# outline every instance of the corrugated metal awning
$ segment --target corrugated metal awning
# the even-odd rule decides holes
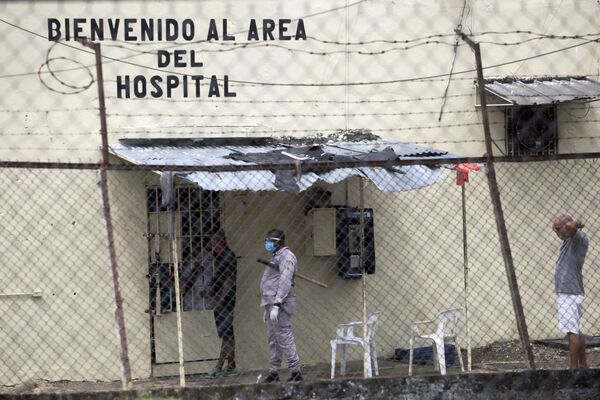
[[[574,76],[564,76],[560,77],[541,77],[537,78],[515,77],[489,78],[485,80],[485,88],[486,92],[490,93],[506,101],[506,105],[541,105],[580,100],[589,100],[600,98],[600,83],[586,77]]]
[[[440,150],[393,141],[383,140],[364,142],[341,142],[329,143],[312,146],[305,146],[273,143],[273,139],[269,138],[263,144],[256,138],[253,145],[238,144],[233,139],[230,144],[219,138],[219,145],[212,145],[210,140],[203,139],[198,142],[154,139],[138,140],[122,140],[118,143],[109,146],[111,153],[126,161],[140,165],[182,165],[214,167],[244,165],[244,170],[236,171],[203,171],[177,172],[178,176],[207,190],[222,191],[233,191],[238,190],[261,191],[265,190],[295,192],[304,191],[319,181],[333,184],[344,180],[352,176],[360,176],[369,179],[382,191],[393,192],[416,189],[436,183],[446,178],[447,174],[441,168],[416,165],[387,168],[378,167],[336,168],[317,169],[300,173],[292,170],[269,170],[264,167],[295,160],[288,155],[301,158],[306,156],[314,163],[323,163],[341,161],[382,159],[390,160],[400,158],[405,159],[422,157],[433,158],[460,157]],[[255,164],[257,170],[247,168]]]

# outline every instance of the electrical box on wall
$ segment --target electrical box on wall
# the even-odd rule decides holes
[[[363,267],[361,260],[361,235],[363,238],[364,269],[368,275],[375,273],[375,250],[373,209],[365,208],[362,213],[363,234],[361,234],[361,209],[352,207],[338,207],[334,208],[311,208],[313,233],[313,256],[330,256],[335,255],[338,269],[338,275],[344,279],[357,279],[362,277]]]
[[[336,216],[336,251],[338,270],[338,275],[344,279],[357,279],[362,277],[363,269],[368,274],[375,274],[375,251],[373,210],[369,208],[362,209],[363,243],[363,263],[361,263],[361,208],[342,207],[337,209]]]

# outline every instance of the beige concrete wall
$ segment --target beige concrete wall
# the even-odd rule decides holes
[[[7,334],[3,336],[6,369],[2,373],[6,380],[18,382],[29,378],[118,380],[119,365],[110,274],[107,263],[99,193],[93,172],[46,172],[32,171],[24,177],[22,171],[8,170],[2,177],[14,190],[2,193],[8,238],[1,253],[9,281],[4,293],[42,290],[42,298],[2,298]],[[377,336],[379,353],[388,357],[396,347],[407,347],[410,322],[433,317],[441,309],[464,306],[461,203],[460,190],[451,175],[445,182],[420,190],[400,193],[381,193],[370,183],[365,189],[365,205],[375,210],[377,272],[367,277],[368,311],[379,311],[382,321]],[[285,229],[289,245],[298,256],[300,271],[330,286],[324,289],[297,279],[296,288],[300,306],[293,322],[303,363],[328,362],[330,341],[338,323],[361,319],[362,291],[361,281],[345,281],[338,277],[334,258],[312,256],[312,225],[302,194],[234,192],[223,194],[223,222],[234,251],[240,256],[236,321],[239,366],[243,368],[262,369],[266,365],[267,349],[259,304],[258,285],[262,269],[254,260],[269,255],[262,249],[264,233],[274,225]],[[554,213],[564,210],[594,221],[595,196],[590,194],[591,201],[571,200],[572,193],[580,193],[595,176],[596,161],[580,161],[549,164],[535,163],[497,166],[503,203],[530,336],[534,339],[559,336],[554,317],[553,294],[553,266],[559,245],[548,225]],[[150,375],[150,335],[147,310],[147,253],[144,187],[157,181],[151,174],[111,172],[111,200],[133,377],[142,378]],[[469,232],[469,298],[471,340],[474,348],[494,341],[518,338],[484,172],[472,173],[467,189]],[[595,314],[598,287],[593,284],[596,249],[592,245],[585,270],[588,299],[585,327],[591,333],[600,329]],[[323,187],[332,192],[334,205],[359,205],[358,180]],[[51,206],[38,197],[25,195],[33,187],[57,200]],[[64,191],[64,181],[69,180],[78,191]],[[587,230],[592,240],[597,234],[594,222]],[[63,183],[56,186],[47,184],[58,180]]]
[[[114,302],[111,273],[106,246],[106,230],[102,214],[102,202],[95,171],[33,170],[3,169],[0,174],[4,189],[0,195],[2,206],[1,218],[4,231],[0,261],[5,279],[1,292],[7,294],[41,292],[41,297],[21,296],[0,296],[3,333],[0,337],[3,359],[0,375],[3,384],[15,384],[31,379],[66,380],[120,380],[120,361],[114,318]],[[144,210],[133,205],[143,204],[143,191],[130,191],[135,179],[115,185],[112,205],[117,253],[119,257],[120,286],[125,299],[124,306],[133,376],[144,377],[149,375],[149,341],[147,317],[147,284],[144,277],[147,268],[142,226],[135,226],[140,220],[145,224]],[[123,212],[127,209],[127,224],[122,225]],[[141,219],[136,221],[136,211]]]
[[[594,244],[598,234],[598,197],[596,193],[597,170],[598,164],[597,159],[583,161],[565,161],[558,163],[529,163],[522,165],[499,165],[498,170],[504,209],[518,279],[530,333],[533,338],[559,337],[554,308],[554,267],[561,241],[550,231],[552,220],[556,214],[564,212],[572,214],[586,223],[585,231],[589,237],[590,245],[583,270],[586,295],[586,305],[583,321],[584,331],[591,335],[597,335],[600,329],[600,321],[597,316],[599,307],[596,262],[598,249]]]
[[[401,193],[382,193],[369,184],[365,190],[365,206],[374,208],[375,217],[377,272],[367,277],[367,307],[369,312],[379,312],[381,321],[377,335],[378,349],[381,355],[389,357],[396,347],[407,347],[410,322],[431,318],[442,309],[463,306],[463,270],[461,237],[462,223],[460,216],[460,189],[450,179],[445,183],[421,190]],[[308,364],[328,361],[330,354],[329,340],[334,339],[336,324],[362,319],[362,280],[345,281],[338,276],[334,257],[312,257],[311,219],[303,213],[305,204],[301,197],[288,194],[239,194],[226,197],[226,230],[230,235],[232,248],[241,256],[239,282],[241,287],[236,314],[240,362],[244,367],[260,368],[266,364],[267,351],[264,326],[260,320],[258,289],[262,269],[253,262],[257,256],[266,257],[266,252],[262,248],[264,234],[274,225],[286,230],[289,246],[298,255],[300,271],[327,284],[329,288],[322,288],[296,279],[296,291],[300,306],[294,318],[294,327],[302,362]],[[495,333],[474,340],[474,344],[481,344],[512,335],[510,328],[510,297],[506,291],[498,291],[486,304],[472,304],[472,323],[482,332],[491,328]],[[358,180],[353,180],[348,184],[349,198],[345,199],[345,183],[326,187],[333,192],[334,204],[358,206]],[[503,283],[504,271],[498,268],[498,273],[486,274],[487,284]],[[470,300],[483,300],[475,284]],[[494,316],[490,316],[490,304],[494,309]],[[360,357],[360,352],[353,352],[352,357]]]
[[[381,322],[377,335],[378,351],[387,358],[396,347],[407,348],[411,322],[432,318],[441,310],[456,307],[465,309],[464,270],[460,187],[455,185],[452,173],[445,182],[430,187],[404,193],[382,193],[370,184],[365,191],[365,205],[375,210],[377,272],[367,278],[367,302],[369,312],[380,312]],[[266,364],[267,351],[264,326],[260,320],[258,286],[262,270],[253,260],[267,255],[262,246],[262,237],[273,225],[285,229],[290,248],[298,255],[300,271],[329,285],[325,290],[297,279],[296,290],[300,306],[294,318],[294,327],[303,363],[327,362],[330,353],[329,342],[334,336],[336,324],[362,318],[362,281],[344,281],[336,275],[337,268],[333,258],[312,256],[311,221],[305,214],[302,197],[289,194],[241,193],[226,196],[225,228],[230,237],[232,247],[241,258],[238,280],[240,287],[236,313],[239,363],[246,368],[260,368]],[[595,205],[580,198],[570,199],[571,193],[579,193],[595,175],[596,161],[584,161],[572,166],[567,162],[551,164],[537,163],[497,166],[506,221],[529,334],[532,340],[561,336],[556,323],[554,300],[554,266],[560,243],[550,228],[553,216],[559,212],[568,212],[590,221],[587,232],[592,241],[597,234]],[[479,347],[500,340],[518,340],[518,333],[485,174],[473,172],[466,190],[469,253],[468,298],[470,338],[472,347]],[[600,327],[595,311],[598,307],[594,265],[597,250],[591,245],[584,271],[587,295],[584,330],[593,335]],[[334,204],[358,205],[358,181],[349,182],[349,199],[345,199],[345,183],[326,187],[333,192]],[[463,316],[461,336],[462,346],[466,346],[466,320]],[[554,182],[568,182],[558,189]],[[360,352],[353,352],[353,358],[360,358]]]
[[[458,47],[443,117],[438,120],[447,78],[409,79],[447,74],[453,61],[454,36],[432,37],[447,44],[425,44],[404,51],[402,41],[439,34],[452,34],[463,8],[463,1],[373,1],[347,5],[344,1],[316,2],[312,1],[288,2],[268,0],[255,2],[223,1],[185,2],[68,2],[3,2],[0,9],[6,19],[34,32],[45,35],[47,18],[88,17],[194,19],[198,39],[205,39],[210,19],[228,18],[230,32],[237,32],[236,42],[246,42],[246,32],[250,18],[303,18],[309,40],[258,42],[251,48],[215,52],[236,47],[228,42],[183,44],[163,43],[102,42],[104,55],[156,69],[157,54],[139,54],[138,50],[179,49],[200,51],[203,68],[165,68],[174,72],[228,75],[231,80],[276,83],[328,83],[398,81],[390,84],[346,86],[253,86],[231,83],[237,98],[183,99],[177,93],[173,99],[116,99],[116,77],[127,75],[167,75],[156,70],[108,60],[103,64],[107,100],[108,126],[112,143],[120,138],[200,136],[285,135],[299,136],[342,129],[368,129],[385,138],[424,144],[468,155],[484,154],[480,112],[474,107],[474,72],[461,73],[475,68],[473,53],[464,43]],[[96,85],[75,96],[48,91],[35,73],[44,61],[51,43],[3,23],[0,27],[5,58],[2,75],[31,74],[0,79],[3,90],[2,108],[15,112],[0,114],[5,140],[0,152],[2,159],[98,160],[99,131]],[[489,1],[468,2],[462,27],[472,33],[530,31],[558,35],[587,34],[596,24],[597,3],[576,1]],[[511,33],[480,35],[485,76],[512,75],[586,75],[598,79],[598,46],[586,45],[536,58],[540,54],[583,43],[579,40],[531,40],[518,45],[503,46],[496,43],[512,43],[532,39],[532,35]],[[560,152],[598,150],[598,108],[594,102],[588,112],[585,105],[560,106]],[[92,56],[58,44],[49,56],[72,58],[88,66],[94,63]],[[503,149],[504,128],[501,114],[491,116],[493,137]],[[90,81],[86,72],[58,73],[61,79],[77,85]],[[324,43],[320,40],[336,42],[400,41],[396,43],[377,42],[361,46],[348,46],[349,54],[345,55],[346,46]],[[73,68],[77,64],[57,59],[53,68]],[[50,77],[42,75],[48,85],[58,90],[67,90]],[[357,54],[355,50],[385,53],[377,55]]]
[[[150,327],[148,310],[149,306],[148,281],[148,243],[146,235],[147,229],[146,197],[145,190],[146,185],[155,182],[156,178],[154,174],[146,172],[115,172],[109,173],[111,213],[114,227],[115,247],[118,263],[119,282],[122,296],[131,371],[133,378],[145,378],[151,375],[150,354]],[[109,308],[112,313],[114,300],[110,298],[113,302]],[[120,368],[116,372],[120,374]]]
[[[7,363],[2,373],[8,383],[36,377],[51,379],[119,379],[119,364],[99,193],[93,172],[3,171],[0,175],[9,189],[1,193],[8,240],[0,254],[7,279],[6,292],[42,289],[42,298],[1,298],[6,323],[2,346]],[[106,82],[108,121],[111,143],[120,138],[303,134],[342,128],[369,129],[384,138],[423,144],[476,157],[484,153],[480,114],[474,106],[473,73],[455,75],[450,84],[443,119],[437,120],[442,100],[421,100],[442,95],[447,82],[443,79],[348,87],[306,87],[232,86],[239,96],[234,99],[205,99],[201,101],[115,100],[116,75],[155,74],[137,66],[107,62],[103,65]],[[449,181],[431,188],[407,193],[383,195],[370,186],[366,190],[366,203],[375,209],[378,272],[368,278],[368,303],[382,313],[379,350],[388,355],[396,344],[406,346],[409,321],[431,317],[438,309],[462,305],[462,264],[459,190]],[[240,367],[263,368],[267,354],[257,297],[260,269],[253,260],[266,254],[262,249],[263,234],[274,224],[287,230],[290,245],[299,257],[301,271],[329,284],[328,290],[297,282],[301,306],[295,319],[300,352],[305,363],[327,360],[328,344],[337,323],[360,318],[361,283],[337,278],[334,259],[310,256],[310,222],[300,196],[278,193],[230,193],[225,195],[224,226],[232,235],[232,247],[240,256],[238,327]],[[464,1],[364,2],[340,11],[345,2],[95,2],[2,2],[0,11],[4,18],[43,35],[48,17],[193,17],[201,31],[209,19],[227,17],[235,31],[243,31],[249,18],[305,18],[307,35],[333,41],[401,40],[453,31]],[[81,94],[67,96],[46,90],[35,73],[44,61],[50,43],[2,23],[0,27],[3,76],[32,71],[31,75],[1,78],[0,160],[97,161],[101,156],[95,84]],[[390,51],[379,57],[338,53],[321,57],[272,47],[259,47],[231,52],[205,53],[203,74],[230,74],[230,79],[271,82],[354,82],[402,79],[449,73],[453,47],[425,45],[406,51]],[[552,318],[551,268],[557,244],[547,239],[547,221],[558,209],[595,216],[594,202],[570,203],[567,191],[557,197],[554,182],[569,179],[569,168],[541,180],[540,166],[532,164],[525,171],[507,168],[502,178],[515,194],[506,200],[507,218],[527,315],[535,316],[530,326],[533,338],[557,335]],[[147,299],[144,186],[154,179],[146,175],[115,173],[111,194],[133,372],[136,378],[150,375]],[[517,336],[485,180],[479,172],[468,187],[469,217],[475,224],[469,246],[471,271],[470,292],[474,345]],[[480,1],[471,3],[463,27],[474,32],[542,29],[555,35],[589,33],[597,23],[595,2],[563,1]],[[545,57],[485,70],[487,75],[573,74],[597,77],[598,47],[584,46]],[[586,105],[561,106],[559,113],[559,152],[599,151],[597,136],[598,108],[593,102],[588,110]],[[534,41],[511,47],[481,44],[485,67],[580,43],[566,40],[558,42]],[[358,204],[356,181],[348,184],[349,197],[343,184],[332,187],[335,204]],[[284,44],[299,51],[339,51],[342,47],[310,41]],[[460,46],[454,71],[472,70],[475,61],[469,48]],[[52,54],[93,65],[93,57],[58,45]],[[491,111],[492,135],[503,150],[503,114]],[[131,51],[104,41],[103,54],[113,57],[132,56]],[[537,238],[540,260],[518,261],[528,253],[531,238]],[[129,60],[155,67],[156,55],[139,55]],[[206,50],[221,48],[217,44],[184,45],[180,48]],[[85,72],[62,77],[85,83]],[[312,103],[305,100],[346,100],[350,103]],[[368,51],[384,50],[394,45],[374,44]],[[506,37],[491,35],[486,39],[500,41]],[[58,62],[57,67],[70,68],[74,64]],[[360,104],[364,100],[395,102]],[[596,199],[589,187],[585,198]],[[546,286],[547,292],[527,290]],[[516,33],[510,40],[524,39]]]

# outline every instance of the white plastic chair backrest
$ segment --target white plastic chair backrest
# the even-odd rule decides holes
[[[378,313],[375,313],[370,315],[367,321],[368,325],[368,341],[371,342],[375,334],[375,331],[378,320]]]
[[[358,329],[362,325],[362,321],[355,321],[350,324],[357,324],[354,326],[345,326],[345,324],[338,325],[336,332],[336,337],[341,339],[356,338],[361,338],[362,334],[355,336],[354,332],[354,328]],[[375,330],[378,320],[378,313],[373,313],[367,320],[367,336],[369,341],[371,341],[375,334]],[[360,328],[360,332],[362,332],[362,328]]]
[[[351,326],[344,326],[344,324],[338,326],[336,330],[336,338],[340,339],[344,339],[351,338],[355,337],[353,331],[353,327]]]
[[[458,322],[461,316],[461,309],[450,309],[440,312],[438,315],[438,323],[436,331],[436,335],[450,337],[456,336]]]

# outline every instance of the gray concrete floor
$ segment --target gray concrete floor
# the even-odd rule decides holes
[[[507,371],[523,371],[528,369],[517,341],[495,343],[481,349],[474,350],[472,373],[493,373]],[[25,394],[58,393],[62,394],[88,392],[88,393],[121,390],[122,386],[121,382],[50,382],[42,380],[28,381],[16,386],[0,386],[0,394]],[[234,375],[210,379],[206,374],[186,375],[186,387],[226,386],[255,384],[260,376],[264,377],[266,371],[240,371]],[[552,370],[568,368],[568,351],[563,349],[533,344],[537,368]],[[175,388],[179,387],[179,376],[134,380],[133,389],[148,390]],[[408,363],[381,359],[379,363],[381,377],[408,377]],[[330,381],[330,364],[303,365],[303,372],[306,382]],[[348,363],[346,376],[339,376],[339,361],[336,367],[336,380],[362,378],[362,361],[353,361]],[[440,374],[434,370],[433,364],[414,364],[413,376],[431,376]],[[587,349],[588,362],[591,368],[600,368],[600,347]],[[462,374],[457,359],[455,364],[448,367],[448,375]],[[284,370],[281,374],[282,381],[288,380],[289,372]],[[462,356],[466,363],[465,352]]]
[[[65,394],[72,393],[112,391],[122,389],[121,381],[109,382],[63,382],[31,381],[17,386],[0,386],[0,394],[26,394],[59,393]],[[255,384],[265,375],[267,371],[240,371],[232,375],[212,378],[204,374],[190,375],[186,376],[186,387],[226,386]],[[179,386],[179,376],[152,378],[137,380],[133,381],[133,388],[143,390],[174,388]],[[408,377],[408,364],[389,360],[379,360],[380,377]],[[306,382],[325,381],[330,381],[330,364],[319,364],[315,365],[303,366],[303,374]],[[339,376],[339,362],[336,366],[336,380],[355,378],[362,378],[362,361],[350,361],[347,366],[347,372],[345,376]],[[413,369],[413,376],[440,374],[433,369],[433,364],[414,364]],[[457,374],[462,373],[458,364],[448,367],[448,374]],[[285,382],[290,374],[288,370],[283,370],[280,375],[281,380]],[[484,369],[476,372],[486,372]]]

